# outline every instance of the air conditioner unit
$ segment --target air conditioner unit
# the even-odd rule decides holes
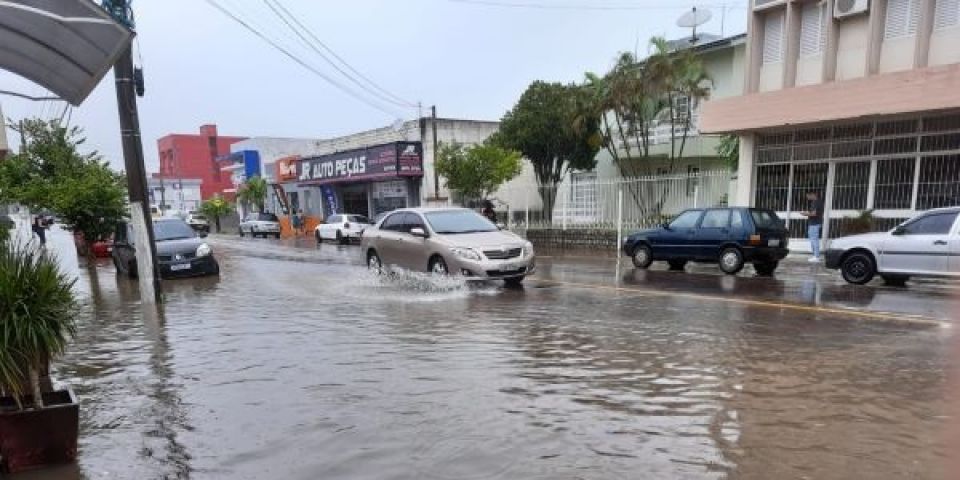
[[[834,18],[839,19],[861,14],[868,12],[869,8],[869,0],[835,0]]]

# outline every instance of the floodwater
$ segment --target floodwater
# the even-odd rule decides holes
[[[621,479],[945,478],[944,464],[954,451],[945,444],[941,429],[949,422],[947,384],[952,328],[934,322],[917,324],[845,315],[837,309],[896,312],[912,298],[926,298],[914,313],[929,318],[949,318],[947,295],[921,285],[915,292],[869,287],[851,290],[827,280],[732,278],[697,272],[636,272],[615,263],[543,258],[541,273],[519,290],[411,275],[381,279],[362,269],[358,248],[223,237],[210,240],[222,264],[222,277],[166,281],[166,306],[160,314],[142,312],[136,283],[116,276],[108,263],[93,276],[81,267],[78,287],[86,303],[79,315],[79,333],[69,353],[54,366],[57,379],[73,388],[83,403],[79,465],[25,475],[30,479]],[[829,310],[772,305],[778,299]],[[54,235],[54,246],[69,251],[65,234]],[[767,294],[763,302],[722,301]]]

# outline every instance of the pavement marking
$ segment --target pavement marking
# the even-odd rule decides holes
[[[750,299],[735,298],[679,292],[594,284],[538,279],[537,282],[577,288],[596,289],[645,295],[667,297],[677,297],[698,300],[704,300],[743,305],[827,314],[835,314],[841,316],[864,318],[888,322],[930,327],[951,328],[952,324],[948,322],[931,318],[915,315],[860,311],[838,308],[806,305]]]

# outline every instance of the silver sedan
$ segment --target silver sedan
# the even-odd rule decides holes
[[[503,280],[509,285],[519,285],[527,275],[534,273],[536,268],[534,251],[531,243],[513,233],[501,230],[488,220],[471,210],[459,208],[417,208],[398,210],[389,214],[375,226],[366,230],[362,239],[361,245],[369,267],[378,270],[393,267],[414,271],[459,275],[471,280]]]

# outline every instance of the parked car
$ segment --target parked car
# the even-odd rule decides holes
[[[525,277],[535,272],[536,268],[533,244],[510,232],[501,231],[490,221],[473,211],[459,208],[418,208],[397,210],[386,216],[377,226],[368,228],[362,237],[361,244],[369,268],[381,271],[386,267],[399,267],[407,270],[458,275],[474,280],[503,280],[509,285],[520,285]]]
[[[219,275],[220,268],[211,248],[203,239],[206,233],[196,233],[185,221],[178,219],[166,218],[153,221],[157,259],[161,277],[166,278],[205,275]],[[137,277],[136,249],[131,224],[122,221],[115,230],[112,257],[118,272],[133,277]]]
[[[196,231],[209,233],[210,229],[210,225],[208,220],[205,215],[200,213],[192,212],[187,215],[186,221],[188,225]]]
[[[960,277],[960,206],[927,211],[907,221],[890,231],[851,236],[832,240],[825,254],[825,267],[832,269],[838,269],[847,282],[855,284],[869,283],[878,273],[888,285],[902,286],[911,276],[935,276]]]
[[[366,217],[361,215],[343,214],[338,215],[332,215],[315,228],[315,236],[319,244],[324,240],[334,240],[342,244],[347,243],[352,239],[360,240],[365,229],[371,225],[370,220]]]
[[[763,275],[771,275],[788,253],[788,232],[775,212],[763,209],[747,208],[707,208],[686,210],[669,223],[656,228],[644,230],[628,236],[622,247],[625,255],[630,257],[637,268],[646,269],[655,261],[667,261],[672,269],[683,269],[687,262],[718,263],[721,270],[727,274],[736,274],[748,263],[752,263],[757,273]]]
[[[281,237],[279,220],[275,214],[269,213],[252,213],[247,215],[243,221],[239,225],[239,234],[242,238],[246,233],[254,237],[259,236],[265,237],[270,236],[277,238]]]
[[[93,243],[91,250],[95,257],[100,258],[107,258],[111,257],[113,248],[113,243],[111,239],[105,239]],[[86,242],[83,235],[78,232],[74,232],[74,242],[77,253],[79,256],[83,256],[87,255]]]

